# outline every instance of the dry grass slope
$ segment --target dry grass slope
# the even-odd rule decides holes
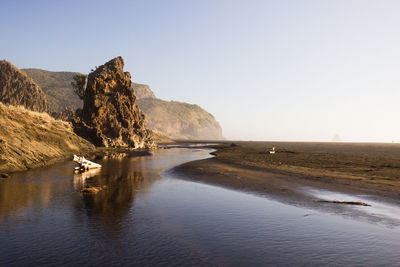
[[[23,170],[34,167],[43,166],[60,159],[68,157],[75,153],[89,151],[94,149],[93,145],[87,141],[79,137],[74,133],[70,124],[66,122],[54,119],[46,113],[35,112],[28,110],[21,106],[8,106],[0,103],[0,172],[5,172]]]

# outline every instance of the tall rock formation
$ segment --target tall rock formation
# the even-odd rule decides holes
[[[197,105],[174,101],[165,101],[157,98],[148,85],[135,83],[131,82],[136,98],[136,102],[139,107],[145,114],[148,128],[154,130],[171,138],[176,139],[201,140],[219,140],[223,139],[221,126],[212,114]],[[52,111],[64,112],[58,116],[52,115],[56,118],[67,120],[65,108],[71,108],[74,112],[77,108],[81,108],[83,103],[75,94],[71,85],[72,78],[77,72],[53,72],[36,69],[23,69],[34,81],[38,83],[45,93],[49,104]]]
[[[7,104],[16,105],[22,105],[28,109],[35,111],[42,112],[48,112],[48,107],[45,95],[39,86],[29,77],[23,72],[9,62],[5,60],[0,60],[0,101]]]
[[[150,130],[146,129],[144,121],[144,115],[137,105],[135,96],[132,85],[130,72],[123,72],[124,62],[122,57],[117,57],[104,64],[89,74],[84,99],[83,109],[76,114],[81,118],[75,118],[73,123],[78,134],[90,140],[97,146],[114,147],[126,147],[141,148],[152,147],[154,143],[151,137],[152,134]]]

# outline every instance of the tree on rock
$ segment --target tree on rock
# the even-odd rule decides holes
[[[87,85],[87,75],[83,74],[77,74],[73,77],[73,81],[71,82],[71,86],[73,87],[75,94],[77,94],[79,98],[83,100],[84,99],[84,95]]]

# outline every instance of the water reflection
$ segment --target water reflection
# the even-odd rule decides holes
[[[62,193],[69,184],[69,180],[71,172],[70,169],[73,165],[64,163],[60,163],[51,166],[35,169],[25,172],[21,172],[13,174],[7,179],[0,179],[0,223],[14,216],[20,216],[20,212],[29,207],[38,206],[42,208],[47,208],[50,204],[53,195],[62,195]]]
[[[145,172],[140,172],[141,168],[139,162],[146,160],[146,157],[142,158],[130,158],[105,160],[100,163],[103,167],[99,170],[74,175],[74,189],[77,193],[85,187],[95,187],[104,188],[98,194],[77,194],[75,198],[75,217],[78,222],[89,220],[88,226],[93,233],[100,236],[104,236],[104,238],[119,238],[124,233],[122,227],[124,221],[128,220],[131,208],[134,204],[136,194],[139,190],[144,193],[151,187],[153,183],[162,178],[158,175],[152,175],[148,178]],[[87,216],[82,217],[83,213]]]
[[[172,173],[162,171],[186,161],[207,158],[209,151],[185,150],[172,150],[156,152],[153,157],[102,160],[98,162],[104,166],[99,172],[73,176],[73,164],[67,163],[27,172],[0,182],[0,217],[8,219],[0,226],[0,266],[15,266],[48,265],[53,266],[74,265],[96,266],[133,265],[144,266],[163,265],[239,265],[243,266],[290,265],[392,265],[400,261],[398,254],[400,247],[397,228],[393,229],[327,213],[300,207],[287,205],[258,196],[178,179]],[[86,185],[106,188],[95,195],[83,195],[79,189]],[[24,220],[14,214],[23,215]]]
[[[87,171],[83,172],[76,172],[74,173],[73,182],[73,186],[75,191],[79,192],[86,186],[86,182],[88,178],[89,179],[98,175],[101,173],[101,169],[97,168],[98,169],[91,169]]]

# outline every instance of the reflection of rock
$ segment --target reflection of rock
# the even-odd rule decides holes
[[[148,156],[152,155],[150,151],[146,150],[137,150],[129,148],[110,149],[106,148],[99,148],[95,154],[95,158],[96,160],[103,159],[101,160],[110,159],[122,159],[132,157]]]
[[[146,172],[142,172],[143,168],[141,161],[148,161],[147,157],[137,157],[129,158],[119,159],[111,159],[100,161],[103,167],[100,174],[86,180],[85,186],[98,187],[103,188],[104,185],[107,187],[96,194],[81,194],[75,199],[77,200],[76,207],[79,212],[83,209],[87,211],[87,216],[92,220],[96,220],[96,223],[90,224],[95,228],[91,230],[97,231],[103,236],[104,234],[113,235],[121,233],[120,229],[121,225],[120,222],[126,219],[125,217],[129,215],[133,205],[137,191],[146,192],[144,189],[151,187],[156,180],[161,178],[157,175],[145,176]]]
[[[112,147],[125,147],[142,148],[153,147],[154,143],[151,137],[151,131],[146,129],[144,115],[136,103],[136,98],[132,86],[130,73],[123,70],[124,64],[122,57],[117,57],[98,68],[89,74],[88,79],[87,87],[85,91],[83,109],[77,112],[77,116],[73,121],[76,133],[90,140],[97,146]]]
[[[105,188],[105,186],[103,187],[86,187],[81,190],[82,193],[89,194],[96,194],[102,190],[104,188]]]
[[[140,173],[134,172],[126,175],[116,173],[115,175],[109,173],[104,176],[97,176],[86,182],[86,186],[89,188],[102,188],[107,185],[107,190],[103,191],[101,195],[94,196],[88,195],[84,195],[84,201],[87,208],[91,210],[92,213],[100,213],[104,215],[110,213],[112,214],[117,213],[126,213],[124,209],[129,207],[129,203],[133,202],[136,187],[139,187],[144,178]]]
[[[76,191],[80,191],[84,188],[85,188],[87,178],[88,179],[94,177],[99,174],[100,174],[101,170],[102,169],[90,169],[90,170],[83,172],[74,174],[73,183],[75,192]]]
[[[128,157],[128,153],[120,153],[116,152],[114,153],[109,153],[104,156],[103,155],[103,159],[122,159]]]

